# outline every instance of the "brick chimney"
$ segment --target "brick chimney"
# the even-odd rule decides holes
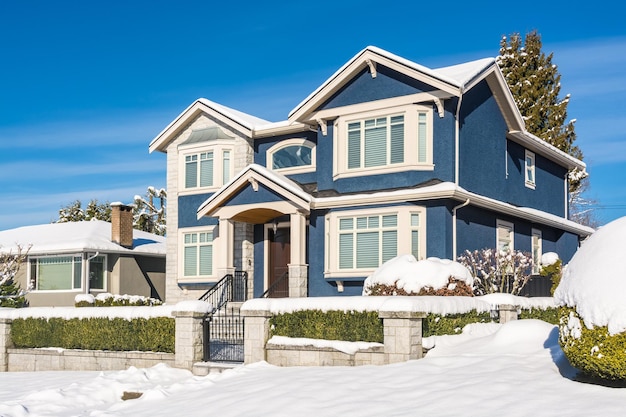
[[[133,245],[133,207],[129,205],[125,205],[121,203],[111,203],[111,241],[126,248],[132,249]]]

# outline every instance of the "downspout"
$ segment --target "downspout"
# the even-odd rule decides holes
[[[458,210],[466,206],[470,203],[470,199],[468,197],[467,200],[463,203],[454,207],[452,212],[453,216],[453,260],[456,261],[457,257],[457,210]]]
[[[90,292],[90,282],[89,284],[90,279],[89,275],[90,273],[89,262],[93,259],[99,256],[99,251],[96,251],[94,255],[86,259],[86,266],[85,271],[86,269],[86,282],[85,286],[86,290],[85,294],[89,294]]]

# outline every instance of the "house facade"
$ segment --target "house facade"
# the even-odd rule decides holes
[[[238,270],[248,272],[250,296],[258,297],[274,285],[284,286],[283,296],[360,295],[364,279],[385,261],[407,252],[419,259],[430,257],[453,259],[466,250],[507,247],[532,253],[536,262],[543,252],[557,252],[566,263],[578,248],[579,241],[594,231],[568,220],[568,171],[585,169],[585,164],[528,133],[494,58],[432,70],[375,47],[366,47],[301,102],[280,122],[269,122],[202,98],[191,104],[150,143],[150,151],[167,152],[168,223],[166,282],[167,302],[196,297],[224,276]]]
[[[26,298],[30,306],[73,306],[77,294],[91,294],[95,296],[101,293],[140,296],[165,299],[165,263],[166,243],[164,237],[133,229],[132,207],[121,204],[112,204],[112,223],[101,221],[88,221],[46,224],[22,227],[0,232],[0,250],[16,254],[18,244],[27,255],[26,263],[21,266],[15,279],[22,290],[27,290]]]

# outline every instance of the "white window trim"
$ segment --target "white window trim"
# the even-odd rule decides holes
[[[542,231],[538,229],[533,228],[531,232],[531,252],[533,264],[532,267],[532,272],[534,275],[538,275],[540,271],[541,263],[541,259],[543,248],[542,235]],[[538,237],[538,259],[535,259],[534,240],[535,237]]]
[[[179,195],[185,195],[196,194],[200,191],[216,191],[224,185],[223,168],[223,157],[224,151],[230,151],[230,169],[229,176],[231,180],[234,176],[234,145],[232,141],[219,140],[221,141],[212,141],[208,146],[206,142],[202,143],[187,145],[179,147],[178,164],[179,179],[178,183],[179,191]],[[202,187],[198,186],[189,188],[185,187],[186,167],[186,156],[198,155],[208,152],[213,152],[213,177],[214,183],[212,186]],[[198,162],[201,160],[198,156]]]
[[[418,244],[419,248],[418,259],[423,259],[426,254],[426,208],[419,206],[398,206],[382,208],[331,212],[326,218],[325,259],[325,278],[347,278],[357,276],[367,276],[374,272],[377,268],[365,268],[343,269],[339,269],[339,219],[347,217],[374,216],[389,215],[396,214],[398,222],[397,224],[398,242],[397,255],[408,254],[412,254],[411,239],[411,232],[415,229],[411,227],[411,214],[416,213],[420,215],[419,236],[419,240]]]
[[[80,288],[63,289],[55,290],[38,290],[38,282],[33,286],[32,292],[43,293],[82,292],[84,287],[86,266],[85,260],[82,253],[59,253],[61,254],[47,255],[38,255],[28,256],[27,261],[27,265],[28,267],[27,272],[28,282],[29,287],[32,283],[32,269],[31,260],[36,259],[54,258],[63,257],[81,257],[81,284]],[[106,281],[106,275],[105,278]]]
[[[525,186],[531,189],[535,189],[536,185],[536,158],[534,153],[528,150],[525,150],[524,168]],[[528,175],[529,167],[532,173],[532,181]],[[529,166],[528,162],[529,158],[532,160],[532,165]]]
[[[496,237],[496,249],[500,250],[499,249],[499,242],[500,244],[499,235],[499,230],[504,228],[509,231],[510,243],[510,249],[513,250],[515,249],[514,235],[515,237],[514,229],[514,225],[513,223],[498,219],[496,222],[495,239]]]
[[[432,106],[416,105],[404,105],[400,106],[340,115],[334,122],[333,136],[334,155],[336,155],[333,162],[333,175],[334,179],[349,177],[387,173],[402,172],[409,170],[433,170],[433,111]],[[352,122],[392,115],[404,115],[404,162],[391,165],[354,169],[347,170],[347,125]],[[426,113],[427,124],[426,129],[426,162],[418,163],[418,113]]]
[[[316,170],[316,144],[304,138],[292,138],[277,143],[271,147],[266,152],[266,167],[271,170],[287,175],[292,174],[312,172]],[[288,146],[305,146],[311,148],[311,164],[301,166],[285,168],[273,169],[273,157],[276,152]]]
[[[217,225],[211,226],[204,226],[189,228],[178,229],[178,283],[204,283],[208,281],[215,281],[217,277],[216,259],[219,259],[217,251],[218,245],[218,240],[215,236]],[[212,255],[213,253],[212,266],[212,275],[207,275],[185,276],[184,271],[185,264],[184,259],[184,248],[185,250],[184,235],[191,233],[213,233],[214,237],[212,244],[213,248]]]

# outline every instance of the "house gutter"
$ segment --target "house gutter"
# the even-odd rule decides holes
[[[453,237],[453,254],[452,258],[455,262],[457,258],[457,211],[462,208],[470,204],[470,198],[467,198],[465,202],[461,204],[454,207],[452,211],[453,217],[452,222],[453,220],[453,231],[452,235]]]

